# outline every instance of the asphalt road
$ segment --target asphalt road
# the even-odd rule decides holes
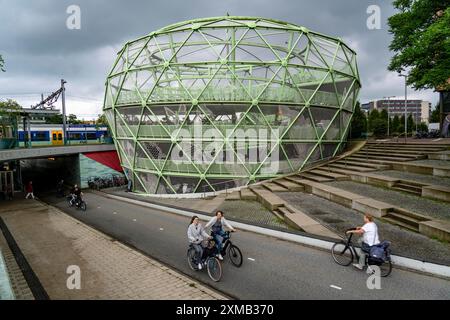
[[[173,268],[178,270],[231,296],[240,299],[405,299],[450,299],[450,281],[403,270],[395,269],[389,277],[381,279],[381,289],[367,289],[367,274],[352,267],[343,267],[335,264],[329,252],[319,250],[274,238],[240,230],[233,234],[232,240],[243,251],[244,259],[243,267],[235,268],[225,256],[223,278],[219,283],[212,282],[205,271],[192,271],[187,264],[186,253],[188,245],[186,232],[190,219],[173,214],[118,201],[87,192],[84,196],[88,206],[87,212],[83,212],[74,208],[68,208],[65,198],[48,197],[43,199],[74,217],[122,242],[132,246]]]

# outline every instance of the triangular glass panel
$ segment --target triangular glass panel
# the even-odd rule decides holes
[[[159,194],[174,194],[174,192],[172,189],[171,185],[167,182],[166,181],[162,176],[159,182],[159,185],[158,185],[156,193]]]
[[[327,130],[325,136],[324,140],[331,140],[340,141],[340,129],[341,131],[340,122],[340,117],[338,114],[336,117],[331,123],[326,130]]]
[[[320,145],[318,145],[318,144],[314,146],[314,149],[305,164],[304,167],[308,167],[312,164],[316,162],[322,158],[321,154],[321,150]]]
[[[140,178],[139,184],[142,181],[143,186],[145,186],[145,188],[149,194],[153,194],[156,192],[156,188],[158,184],[158,176],[154,174],[145,172],[141,172],[137,171],[135,174]]]
[[[178,194],[184,194],[193,193],[195,189],[198,186],[199,182],[199,178],[187,177],[169,176],[165,176],[166,180],[170,183],[172,187],[176,192]],[[159,187],[158,189],[158,193],[163,193],[164,189],[164,188],[160,189]],[[164,184],[164,187],[168,185]],[[171,194],[174,191],[170,191]]]
[[[137,136],[140,121],[141,117],[142,107],[122,107],[117,110],[119,111],[121,115],[123,120],[128,127],[128,128],[134,136]]]
[[[340,107],[340,103],[336,94],[336,89],[333,77],[329,73],[326,78],[320,85],[317,91],[312,98],[310,104],[318,106],[327,106],[339,108]]]
[[[147,193],[146,189],[143,186],[137,174],[135,172],[134,177],[134,185],[132,187],[133,191],[139,193]]]
[[[135,145],[133,140],[116,140],[116,141],[120,147],[119,151],[121,156],[122,164],[130,168],[133,168],[133,162],[135,150]]]
[[[321,137],[330,123],[334,116],[338,111],[338,109],[324,108],[316,107],[312,107],[308,110],[310,110],[318,136]]]
[[[322,143],[321,145],[322,151],[322,155],[323,155],[322,159],[325,159],[333,157],[335,152],[338,145],[339,144],[331,143]]]
[[[136,160],[135,167],[141,169],[147,170],[158,171],[162,168],[167,155],[162,149],[165,145],[160,142],[156,142],[142,141],[136,143]],[[171,143],[167,143],[169,144],[168,148],[170,148]]]
[[[121,115],[120,114],[119,109],[120,111],[120,108],[116,108],[115,110],[116,114],[116,131],[117,137],[130,138],[134,137],[133,136],[132,132],[130,131]]]
[[[315,143],[304,143],[299,142],[295,143],[283,143],[283,148],[286,155],[295,171],[298,171],[303,166],[306,159],[308,155],[315,146]]]
[[[138,137],[141,138],[169,138],[172,136],[170,135],[171,129],[170,124],[165,120],[164,115],[157,112],[163,108],[151,105],[144,109],[144,111],[141,120]],[[156,113],[152,112],[153,109]]]
[[[307,108],[297,117],[293,116],[291,121],[292,125],[285,135],[283,140],[316,140],[317,138],[315,128]],[[301,112],[301,108],[299,107],[297,112]]]

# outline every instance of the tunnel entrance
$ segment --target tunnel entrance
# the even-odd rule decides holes
[[[80,184],[79,163],[79,154],[74,155],[62,156],[48,158],[20,160],[22,182],[25,186],[29,181],[33,181],[34,192],[44,192],[55,191],[57,183],[62,179],[63,179],[66,185]]]

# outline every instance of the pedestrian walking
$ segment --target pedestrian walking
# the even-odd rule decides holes
[[[27,194],[25,198],[26,200],[31,194],[31,198],[34,199],[35,199],[33,192],[33,188],[32,181],[29,181],[29,182],[26,187],[26,190]]]

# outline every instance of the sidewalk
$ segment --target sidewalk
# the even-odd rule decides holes
[[[34,200],[16,200],[10,203],[1,203],[0,208],[0,215],[48,295],[52,299],[163,299],[167,300],[196,299],[225,299],[225,297],[197,282],[183,275],[87,226],[55,208]],[[24,280],[13,281],[18,278],[15,262],[9,254],[7,265],[13,283],[21,281],[22,285],[15,287],[17,299],[30,299],[29,291],[23,286]],[[77,265],[81,272],[81,289],[68,289],[66,284],[72,273],[67,273],[67,267]],[[10,252],[0,231],[0,246],[4,252]]]

